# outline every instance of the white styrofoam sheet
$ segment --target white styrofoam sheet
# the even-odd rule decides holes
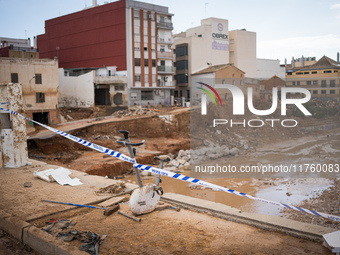
[[[81,183],[79,178],[71,178],[68,176],[72,173],[67,169],[62,167],[60,167],[56,169],[49,169],[42,171],[35,171],[33,175],[44,180],[48,182],[52,182],[55,181],[59,183],[60,185],[64,185],[77,186],[83,184]]]
[[[330,248],[333,253],[340,253],[340,231],[334,231],[336,232],[328,233],[323,235],[324,242],[328,248]]]

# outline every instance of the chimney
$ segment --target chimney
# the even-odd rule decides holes
[[[338,51],[337,56],[337,62],[339,65],[340,61],[340,56]]]
[[[292,60],[291,65],[293,69],[295,66],[295,61],[293,56],[292,58]]]
[[[97,0],[92,0],[92,6],[95,7],[97,6]]]
[[[27,45],[30,49],[31,46],[31,43],[30,38],[28,38]]]
[[[33,38],[33,47],[36,48],[37,48],[37,38],[35,35]]]
[[[301,62],[301,67],[304,67],[304,57],[302,55]]]
[[[287,60],[286,57],[284,62],[285,68],[287,65]]]

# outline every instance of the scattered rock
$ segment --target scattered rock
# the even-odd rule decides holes
[[[238,155],[240,151],[238,151],[240,150],[235,147],[233,148],[229,151],[229,155],[234,156]]]
[[[27,188],[32,187],[32,183],[30,182],[25,182],[24,184],[24,188],[25,187]]]

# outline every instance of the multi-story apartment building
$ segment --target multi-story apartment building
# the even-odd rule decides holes
[[[190,97],[190,84],[191,74],[195,73],[202,69],[215,65],[225,64],[229,63],[229,39],[228,20],[215,18],[202,19],[200,26],[188,29],[186,31],[174,36],[174,47],[176,59],[175,69],[176,73],[175,79],[176,81],[176,89],[174,92],[174,97],[185,97],[188,101]]]
[[[174,89],[173,76],[173,57],[171,48],[172,42],[172,15],[168,11],[167,7],[129,0],[121,0],[101,5],[96,5],[78,12],[45,21],[45,34],[38,36],[38,46],[41,58],[52,58],[57,57],[59,61],[59,67],[66,68],[98,68],[108,66],[116,66],[118,71],[126,71],[129,99],[129,105],[135,104],[170,104],[170,91]]]
[[[23,109],[28,118],[30,118],[45,124],[55,124],[60,122],[58,114],[58,88],[59,84],[58,73],[58,60],[40,59],[6,58],[0,58],[0,83],[6,84],[15,83],[20,83],[22,87]]]
[[[303,87],[309,89],[313,97],[320,97],[329,98],[340,97],[340,67],[339,58],[335,61],[326,56],[324,56],[315,63],[311,65],[306,65],[302,64],[301,66],[287,68],[286,73],[286,86],[292,87],[296,86],[299,87]]]

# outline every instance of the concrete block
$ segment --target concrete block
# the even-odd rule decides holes
[[[55,245],[55,255],[88,255],[89,253],[82,251],[80,251],[78,247],[72,245],[64,242],[65,241],[59,240],[57,241],[60,241],[56,247]]]
[[[49,234],[33,226],[24,229],[23,236],[23,243],[29,246],[36,251],[41,254],[50,255],[54,255],[55,253],[55,244],[56,238]]]
[[[16,217],[0,217],[0,228],[2,229],[9,234],[19,241],[22,242],[22,237],[23,229],[29,226],[30,226],[30,224]]]
[[[76,247],[70,244],[66,243],[60,239],[49,234],[40,229],[33,226],[24,229],[23,234],[23,243],[29,246],[37,252],[41,254],[48,255],[85,255],[89,253],[81,251]]]

